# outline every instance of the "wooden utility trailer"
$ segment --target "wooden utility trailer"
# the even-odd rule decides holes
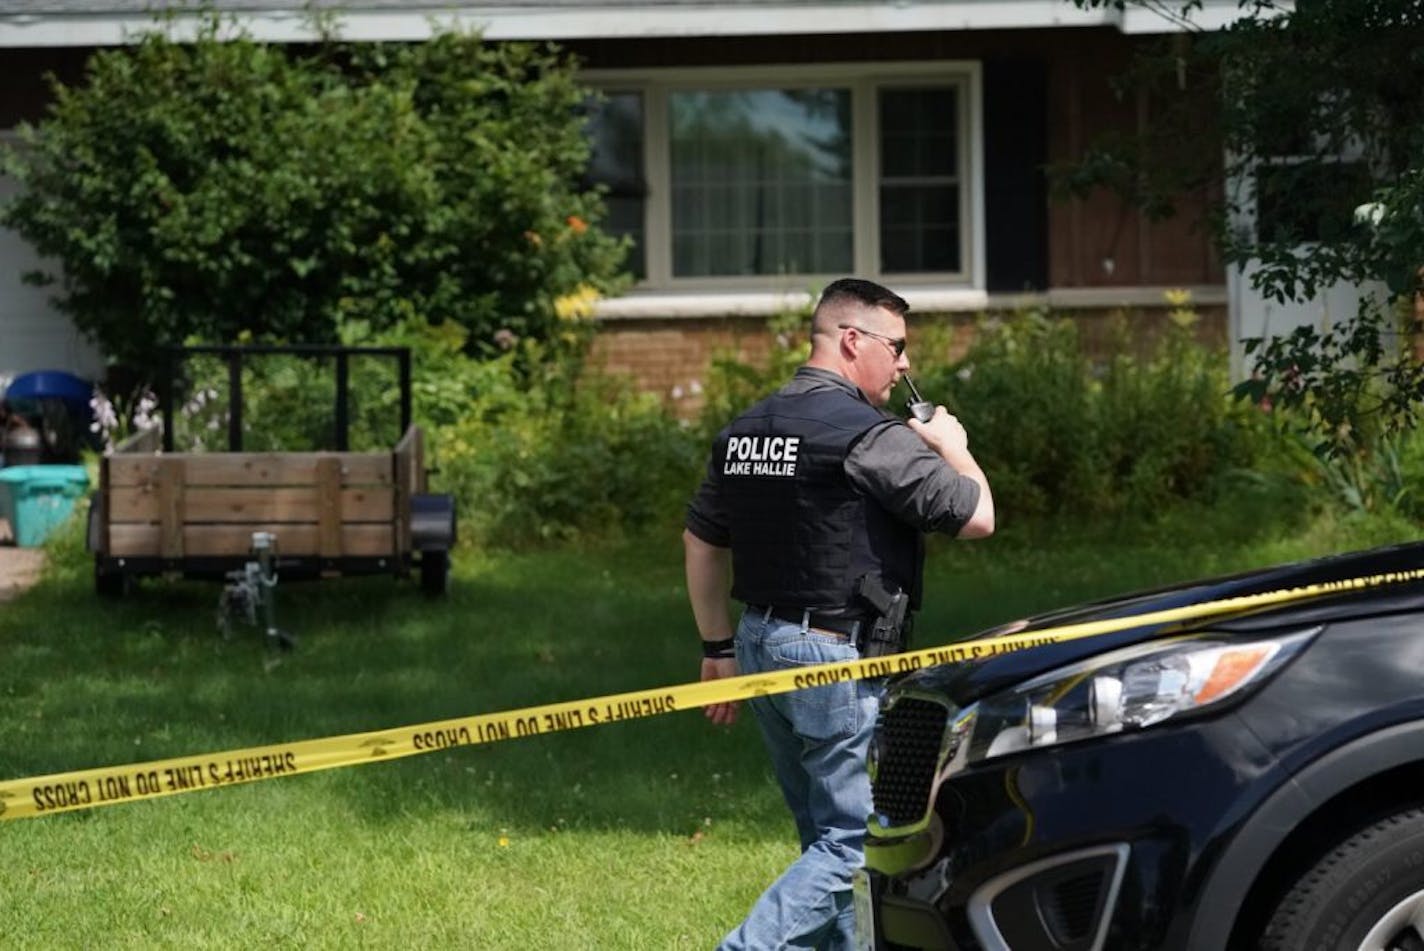
[[[98,490],[90,510],[89,546],[95,554],[95,590],[105,596],[121,596],[137,577],[169,573],[198,578],[222,578],[250,560],[254,532],[275,535],[278,570],[284,579],[387,573],[403,577],[418,567],[424,591],[443,595],[447,586],[450,548],[455,542],[455,513],[451,496],[428,493],[422,430],[409,422],[409,353],[403,348],[273,347],[201,347],[174,351],[179,356],[197,352],[227,357],[233,380],[241,380],[241,360],[253,354],[273,353],[328,356],[338,361],[336,451],[311,452],[242,452],[241,384],[232,388],[228,452],[159,452],[159,431],[149,431],[129,440],[101,460]],[[390,452],[346,452],[346,357],[363,354],[397,357],[401,367],[401,439]],[[171,373],[168,393],[160,401],[172,402]],[[171,450],[171,430],[161,437]]]

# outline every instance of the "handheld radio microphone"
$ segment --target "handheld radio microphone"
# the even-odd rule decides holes
[[[902,378],[906,384],[910,395],[906,402],[907,409],[916,419],[923,423],[927,423],[934,415],[936,407],[931,402],[924,400],[908,374],[903,374]]]

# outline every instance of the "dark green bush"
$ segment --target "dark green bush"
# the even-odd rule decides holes
[[[1324,329],[1302,325],[1286,336],[1247,339],[1245,352],[1253,357],[1251,377],[1238,384],[1233,392],[1264,410],[1287,438],[1299,440],[1313,456],[1309,465],[1337,502],[1357,510],[1392,509],[1416,515],[1424,504],[1408,471],[1418,456],[1409,443],[1416,439],[1420,394],[1424,389],[1424,367],[1415,352],[1413,307],[1396,298],[1392,306],[1367,295],[1355,315]]]
[[[627,381],[596,375],[584,376],[572,385],[559,384],[541,391],[519,379],[515,362],[507,358],[491,363],[508,371],[475,399],[463,420],[437,431],[440,483],[460,499],[461,521],[475,536],[495,544],[514,547],[570,539],[616,537],[675,521],[700,476],[705,447],[651,395],[635,393]]]
[[[923,391],[947,403],[966,425],[973,452],[991,480],[998,508],[1006,517],[1140,515],[1178,500],[1211,498],[1227,476],[1249,466],[1269,435],[1258,414],[1230,400],[1225,354],[1204,349],[1191,338],[1189,313],[1179,310],[1177,319],[1148,358],[1133,357],[1124,331],[1106,359],[1096,360],[1084,350],[1073,322],[1036,312],[986,320],[964,360],[923,371]]]
[[[1209,498],[1220,486],[1221,476],[1247,469],[1272,438],[1259,413],[1234,403],[1230,398],[1226,353],[1202,347],[1190,333],[1194,317],[1181,309],[1169,315],[1190,320],[1170,327],[1148,359],[1133,358],[1125,330],[1120,328],[1104,373],[1098,415],[1101,463],[1107,472],[1107,491],[1119,499],[1113,507],[1130,512],[1148,511],[1170,504],[1173,500]]]
[[[497,353],[497,333],[544,337],[556,329],[555,300],[585,285],[604,290],[615,283],[622,246],[597,230],[602,201],[577,187],[589,154],[578,115],[585,93],[575,84],[571,63],[554,49],[525,44],[487,44],[470,35],[445,34],[415,45],[326,43],[306,53],[223,35],[225,27],[213,19],[196,39],[177,42],[158,34],[91,56],[82,84],[56,87],[48,115],[38,126],[20,130],[24,147],[4,152],[5,168],[24,188],[0,213],[0,219],[63,269],[58,305],[117,362],[149,366],[154,345],[194,338],[229,343],[246,331],[258,339],[333,342],[343,322],[361,319],[380,329],[406,319],[453,320],[468,329],[472,352]]]
[[[1102,496],[1106,483],[1101,467],[1090,364],[1080,349],[1074,324],[1032,313],[1006,320],[986,319],[968,355],[957,365],[924,375],[921,388],[929,398],[946,404],[963,422],[970,436],[970,448],[990,478],[999,510],[1025,515],[1046,513],[1061,508],[1069,500]]]
[[[518,547],[570,540],[617,537],[676,520],[700,473],[704,449],[690,429],[667,413],[655,396],[635,392],[629,382],[585,370],[590,325],[573,317],[551,342],[507,339],[510,348],[497,357],[479,362],[465,356],[463,331],[451,324],[436,326],[414,321],[374,334],[350,327],[346,336],[351,343],[410,346],[413,353],[413,398],[416,421],[425,427],[434,488],[456,495],[462,536],[486,545]],[[380,390],[365,397],[371,402],[382,397]]]

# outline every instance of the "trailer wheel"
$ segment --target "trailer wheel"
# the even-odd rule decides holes
[[[424,593],[430,596],[443,596],[447,594],[450,565],[450,557],[448,549],[432,549],[421,552],[421,586]]]
[[[126,595],[130,588],[130,582],[127,574],[121,571],[106,571],[96,563],[94,573],[95,591],[98,596],[108,599],[120,599]]]
[[[1293,951],[1304,948],[1410,951],[1424,948],[1424,809],[1405,809],[1354,834],[1318,860],[1314,866],[1298,879],[1277,908],[1260,942],[1261,951]]]

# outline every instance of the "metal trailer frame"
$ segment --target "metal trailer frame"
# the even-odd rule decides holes
[[[405,577],[418,567],[425,592],[444,595],[448,585],[449,555],[457,536],[454,497],[429,492],[422,431],[411,423],[411,368],[409,348],[288,345],[168,347],[157,392],[164,420],[172,420],[180,361],[193,354],[223,357],[228,367],[229,403],[226,452],[175,453],[173,426],[137,434],[101,459],[99,487],[89,511],[88,546],[95,556],[95,590],[103,596],[122,597],[138,578],[163,574],[220,581],[252,559],[249,540],[254,531],[277,535],[277,567],[284,580],[377,574]],[[242,366],[246,357],[265,355],[327,357],[335,359],[334,451],[311,452],[243,452]],[[349,451],[349,361],[352,356],[384,356],[397,360],[401,439],[391,451],[371,453]]]

